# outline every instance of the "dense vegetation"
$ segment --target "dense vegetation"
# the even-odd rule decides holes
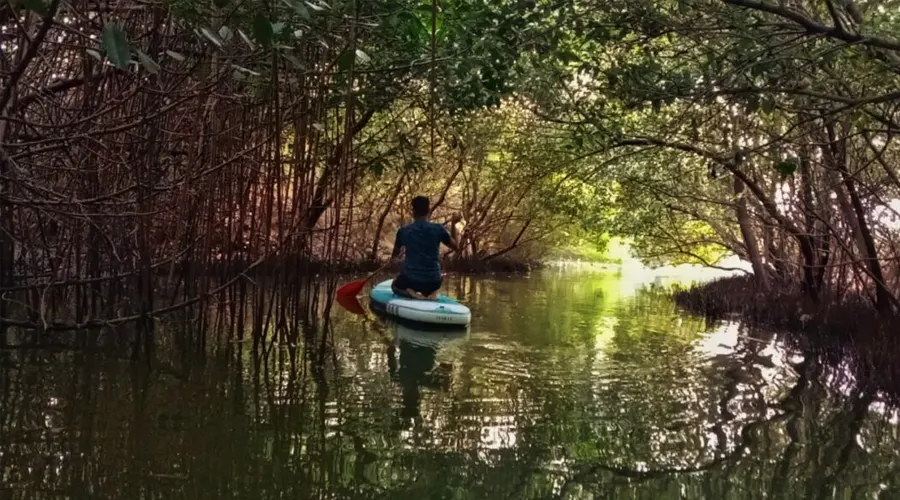
[[[897,239],[900,72],[900,1],[791,0],[774,3],[752,0],[535,0],[383,1],[335,0],[118,2],[20,0],[0,6],[0,70],[4,83],[0,101],[0,284],[5,324],[59,328],[116,324],[228,295],[231,306],[251,297],[258,312],[272,299],[250,276],[263,273],[287,287],[314,262],[333,264],[383,259],[412,195],[431,194],[439,221],[461,211],[465,260],[534,259],[562,247],[601,247],[611,234],[630,238],[638,254],[647,260],[713,263],[728,252],[751,261],[758,287],[796,288],[813,302],[827,293],[862,293],[884,315],[900,306]]]

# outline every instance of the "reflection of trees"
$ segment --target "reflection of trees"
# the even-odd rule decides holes
[[[256,352],[249,343],[226,343],[199,358],[191,345],[160,350],[152,369],[87,353],[65,354],[50,351],[0,350],[0,497],[23,498],[357,498],[361,499],[456,498],[526,499],[537,498],[794,498],[871,497],[881,491],[896,492],[898,427],[873,409],[876,394],[828,357],[809,356],[790,367],[771,334],[738,330],[728,355],[711,355],[696,348],[706,327],[699,321],[681,317],[662,296],[647,294],[617,305],[604,302],[614,293],[599,279],[596,283],[531,282],[529,291],[516,282],[467,280],[462,284],[475,311],[498,310],[497,317],[483,318],[466,340],[425,345],[394,340],[389,325],[337,315],[331,323],[296,331],[297,347],[284,344]],[[403,415],[419,417],[417,426],[397,421]]]
[[[742,425],[730,451],[720,454],[701,465],[680,468],[664,467],[643,469],[619,467],[603,461],[578,467],[569,478],[565,488],[587,490],[606,498],[629,498],[644,494],[654,494],[653,498],[837,498],[871,498],[891,485],[892,476],[898,471],[896,427],[877,414],[869,413],[875,392],[856,386],[847,397],[837,397],[820,381],[833,374],[834,368],[825,368],[817,358],[807,358],[796,367],[797,377],[782,399],[769,405],[767,411]],[[741,397],[740,380],[747,380],[742,376],[734,376],[733,367],[726,370],[727,382],[721,391],[733,401]],[[759,359],[759,343],[749,342],[736,352],[738,360]],[[873,449],[862,451],[856,441],[863,435]],[[714,423],[713,429],[721,425],[720,421]],[[719,406],[728,406],[721,400]]]

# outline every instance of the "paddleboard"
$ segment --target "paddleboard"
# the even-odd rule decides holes
[[[390,316],[425,324],[455,326],[467,326],[471,320],[471,310],[454,299],[445,295],[439,295],[437,299],[433,300],[411,299],[395,294],[391,288],[392,280],[386,280],[373,287],[370,293],[371,303],[373,307],[378,309]]]

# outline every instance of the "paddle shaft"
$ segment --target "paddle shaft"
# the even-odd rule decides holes
[[[364,282],[368,282],[370,280],[379,273],[385,269],[399,260],[400,256],[392,259],[377,269],[365,278]]]

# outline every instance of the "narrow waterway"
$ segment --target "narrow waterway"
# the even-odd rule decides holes
[[[211,341],[202,352],[180,347],[161,331],[151,366],[92,350],[14,349],[0,351],[0,498],[221,499],[625,499],[900,498],[900,430],[896,413],[879,402],[877,394],[863,391],[843,369],[787,348],[776,333],[750,331],[736,323],[712,324],[679,311],[661,290],[642,288],[617,274],[544,271],[525,278],[451,278],[446,288],[473,308],[474,322],[466,333],[423,332],[372,316],[362,317],[334,307],[329,321],[315,321],[314,342],[275,346],[255,354],[249,342]]]

